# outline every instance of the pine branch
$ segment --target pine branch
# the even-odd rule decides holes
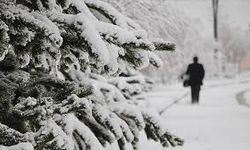
[[[153,43],[155,47],[156,50],[159,51],[174,51],[175,50],[175,46],[176,46],[174,43],[168,42],[158,39],[157,41],[153,41]]]

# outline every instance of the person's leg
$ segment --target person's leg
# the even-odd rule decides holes
[[[195,102],[195,86],[191,86],[191,101],[193,105]]]
[[[197,84],[194,88],[194,101],[195,103],[199,103],[199,98],[200,86],[198,85]]]
[[[199,97],[200,93],[200,86],[198,84],[197,89],[197,103],[199,103],[199,99],[200,95]]]
[[[197,103],[197,86],[193,86],[193,104]]]

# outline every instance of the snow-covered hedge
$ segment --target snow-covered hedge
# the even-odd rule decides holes
[[[152,82],[139,74],[136,70],[147,67],[150,63],[157,67],[161,66],[161,60],[153,51],[158,50],[174,50],[175,44],[161,40],[149,41],[146,31],[133,21],[120,13],[108,4],[98,0],[38,0],[34,1],[26,0],[0,0],[0,144],[2,149],[36,149],[71,150],[80,149],[101,150],[109,143],[117,142],[121,150],[125,148],[127,144],[131,144],[136,150],[139,139],[139,132],[144,130],[148,138],[156,141],[160,141],[163,146],[173,146],[182,145],[183,141],[177,137],[169,133],[161,122],[160,117],[144,108],[137,106],[135,101],[137,96],[148,89]]]

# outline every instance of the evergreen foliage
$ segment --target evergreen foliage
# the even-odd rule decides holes
[[[160,40],[151,42],[147,37],[147,33],[137,24],[117,11],[107,3],[97,0],[0,0],[0,145],[1,149],[15,148],[19,149],[78,150],[76,149],[99,150],[104,149],[106,144],[117,142],[121,149],[126,149],[126,145],[131,144],[134,149],[138,149],[139,132],[144,130],[148,138],[156,141],[160,141],[163,146],[173,146],[182,145],[184,141],[169,133],[161,123],[161,119],[157,114],[137,105],[138,96],[149,89],[151,81],[137,72],[136,70],[147,67],[150,63],[157,67],[161,67],[161,61],[153,50],[174,50],[174,44]]]

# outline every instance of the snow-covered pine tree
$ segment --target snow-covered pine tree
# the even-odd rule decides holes
[[[144,130],[148,138],[156,141],[160,141],[163,146],[175,146],[184,144],[182,140],[168,132],[157,114],[135,104],[132,97],[143,91],[150,82],[135,71],[151,64],[157,67],[161,65],[160,59],[154,54],[154,50],[174,50],[174,44],[161,41],[149,41],[146,33],[141,27],[130,19],[124,16],[108,4],[98,0],[0,0],[0,145],[1,149],[18,149],[79,150],[102,150],[107,143],[117,142],[121,149],[126,149],[126,145],[131,144],[134,149],[138,149],[139,132]]]

